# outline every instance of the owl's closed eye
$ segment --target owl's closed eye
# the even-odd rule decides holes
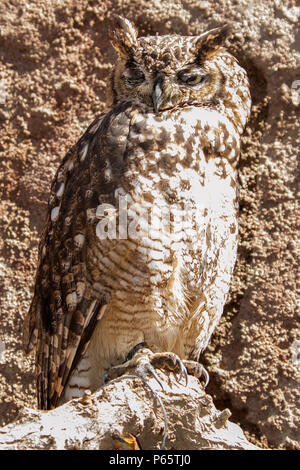
[[[222,91],[222,84],[224,77],[217,63],[218,54],[220,54],[229,30],[228,26],[217,28],[199,36],[185,38],[177,35],[163,37],[145,38],[138,38],[137,33],[132,25],[128,25],[127,20],[119,19],[119,28],[114,33],[112,44],[120,56],[112,77],[112,89],[113,101],[133,98],[147,105],[157,112],[176,107],[197,104],[209,104],[217,100]]]

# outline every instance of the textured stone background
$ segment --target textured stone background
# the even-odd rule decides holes
[[[262,447],[291,449],[300,447],[300,346],[299,313],[296,309],[297,237],[299,230],[297,156],[300,144],[299,120],[300,84],[300,0],[212,0],[208,1],[190,0],[97,0],[50,0],[46,1],[2,0],[0,7],[0,309],[0,425],[12,421],[21,407],[34,405],[33,360],[22,353],[21,336],[22,323],[31,299],[37,256],[37,245],[45,214],[50,182],[67,149],[75,143],[95,115],[104,109],[106,85],[105,81],[115,57],[107,36],[112,13],[120,13],[134,21],[143,35],[172,33],[195,34],[227,22],[233,23],[234,29],[229,47],[249,73],[253,100],[252,118],[243,140],[243,153],[240,164],[241,201],[240,208],[240,249],[231,291],[223,318],[203,359],[211,375],[210,391],[219,409],[230,408],[233,414],[231,419],[242,426],[251,441]]]

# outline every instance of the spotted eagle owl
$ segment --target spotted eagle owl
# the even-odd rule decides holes
[[[228,30],[227,26],[214,29],[197,36],[185,37],[177,35],[138,37],[136,27],[126,19],[118,17],[111,41],[119,56],[112,71],[107,112],[97,117],[77,143],[65,156],[52,183],[48,213],[39,249],[39,260],[34,295],[26,324],[26,351],[36,348],[36,369],[39,406],[44,409],[52,408],[72,398],[82,396],[85,389],[97,390],[106,371],[123,362],[132,348],[139,343],[146,344],[154,355],[169,352],[184,360],[198,361],[221,316],[228,291],[236,256],[238,232],[237,221],[237,168],[241,136],[250,112],[249,84],[246,73],[224,46]]]

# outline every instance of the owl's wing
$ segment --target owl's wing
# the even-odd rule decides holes
[[[86,350],[97,322],[103,313],[108,300],[108,294],[103,294],[103,298],[95,298],[88,280],[87,271],[87,254],[90,244],[93,243],[96,223],[96,207],[103,201],[114,204],[114,193],[122,173],[130,116],[127,110],[131,103],[122,105],[106,114],[96,118],[76,145],[67,153],[60,166],[52,184],[48,212],[39,248],[39,265],[37,271],[34,295],[24,326],[24,339],[26,352],[36,348],[36,365],[38,404],[40,408],[47,409],[55,407],[74,368]]]

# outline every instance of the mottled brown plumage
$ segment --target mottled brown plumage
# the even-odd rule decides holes
[[[241,136],[250,112],[250,96],[246,73],[223,47],[228,28],[218,28],[196,37],[160,36],[139,38],[135,27],[127,20],[119,18],[111,41],[119,55],[111,79],[108,111],[97,117],[77,144],[67,153],[58,170],[52,186],[48,213],[39,249],[39,259],[34,296],[25,327],[27,352],[36,347],[38,402],[42,409],[54,407],[72,397],[82,395],[85,388],[95,389],[100,386],[103,374],[111,367],[122,362],[132,347],[144,341],[154,353],[172,351],[184,359],[198,360],[221,316],[235,260],[237,240],[237,166]]]

